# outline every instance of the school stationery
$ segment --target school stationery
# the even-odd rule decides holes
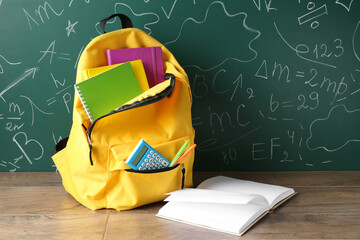
[[[142,139],[141,139],[133,151],[125,162],[128,165],[133,169],[142,171],[145,170],[162,169],[161,168],[169,167],[170,163],[170,161],[168,160],[148,144]]]
[[[242,180],[222,176],[218,176],[206,180],[200,184],[197,188],[190,188],[173,192],[165,199],[168,203],[159,210],[157,216],[168,219],[228,233],[241,236],[252,226],[264,216],[268,213],[271,212],[278,206],[296,194],[294,189],[285,187]]]
[[[170,164],[170,167],[174,166],[179,157],[183,154],[186,148],[189,143],[189,141],[186,141],[183,145],[179,150],[172,160]]]
[[[135,48],[113,49],[108,49],[106,52],[108,63],[110,65],[141,59],[143,63],[147,78],[148,82],[150,88],[164,81],[164,69],[163,64],[162,51],[160,47],[143,47],[141,48]]]
[[[195,144],[193,145],[182,154],[179,158],[174,165],[178,164],[179,163],[193,151],[197,145]]]
[[[136,78],[143,92],[147,91],[149,88],[148,82],[146,76],[144,68],[141,60],[136,60],[134,61],[130,61],[130,63]],[[118,66],[122,64],[113,64],[115,65],[101,66],[103,67],[92,68],[84,70],[83,75],[84,73],[84,79],[87,79],[95,76],[106,71]]]
[[[116,109],[128,101],[142,93],[140,86],[135,76],[130,63],[127,62],[86,80],[75,84],[75,88],[87,114],[91,122],[100,117],[107,114],[113,110]]]

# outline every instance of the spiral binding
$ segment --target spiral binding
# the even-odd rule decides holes
[[[87,105],[80,88],[78,88],[80,87],[75,85],[75,90],[76,90],[78,94],[82,104],[91,122],[95,121],[94,120],[90,110],[88,107],[88,105]]]

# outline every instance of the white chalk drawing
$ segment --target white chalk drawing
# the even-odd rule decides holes
[[[69,19],[68,22],[68,26],[66,28],[67,33],[67,37],[69,37],[72,32],[75,33],[76,33],[74,28],[77,23],[78,25],[78,21],[74,22],[76,23],[71,23]]]
[[[45,17],[48,19],[46,20],[50,20],[49,11],[48,13],[49,10],[58,17],[62,15],[64,10],[63,8],[60,12],[58,12],[55,10],[53,8],[46,0],[43,5],[39,5],[37,9],[34,12],[35,15],[39,17],[38,21],[33,17],[24,9],[23,10],[24,13],[26,17],[30,30],[31,32],[32,30],[32,24],[35,24],[36,26],[40,26],[39,19],[43,25],[45,23],[44,18]]]
[[[56,55],[55,49],[55,45],[56,41],[54,39],[54,42],[53,40],[49,46],[46,51],[41,51],[39,52],[44,54],[42,56],[38,61],[39,64],[47,54],[50,54],[50,57],[49,64],[53,63],[52,62],[52,60],[55,53]]]
[[[278,28],[276,23],[274,21],[274,26],[276,31],[280,37],[289,48],[295,52],[298,57],[304,60],[318,64],[328,67],[337,69],[337,66],[329,64],[315,60],[302,56],[302,54],[306,54],[310,52],[310,48],[307,45],[303,44],[298,44],[295,48],[288,43],[288,42],[280,32]]]
[[[22,63],[23,62],[11,62],[4,57],[4,56],[0,54],[0,59],[3,59],[5,62],[6,63],[10,65],[18,65]],[[4,67],[3,69],[2,64],[0,64],[0,74],[3,74],[4,72]]]
[[[4,97],[2,96],[11,89],[15,87],[21,82],[30,77],[32,78],[30,79],[34,79],[36,71],[40,70],[38,69],[40,68],[30,68],[32,69],[27,69],[20,77],[15,80],[4,89],[0,92],[0,97],[5,103],[6,101]]]
[[[336,2],[335,3],[340,5],[345,8],[348,12],[350,12],[352,3],[353,3],[353,0],[336,0]]]
[[[24,122],[20,122],[22,121],[22,116],[25,112],[25,111],[21,109],[21,108],[17,103],[11,102],[9,104],[8,113],[9,111],[9,116],[6,117],[7,122],[6,123],[5,130],[12,132],[13,131],[17,131],[21,129],[24,125]]]
[[[173,44],[181,39],[185,30],[190,27],[188,25],[195,27],[201,27],[202,24],[206,24],[211,8],[215,7],[221,7],[223,12],[227,18],[232,18],[241,17],[243,18],[242,22],[242,26],[246,31],[250,33],[255,34],[255,37],[251,39],[247,45],[247,49],[252,53],[253,56],[242,59],[242,54],[237,54],[232,52],[227,54],[234,54],[240,56],[230,56],[220,60],[215,66],[205,67],[198,67],[203,71],[209,71],[216,68],[220,66],[230,59],[233,60],[244,63],[253,61],[258,55],[257,50],[253,49],[252,44],[255,40],[259,38],[261,34],[261,32],[248,26],[247,23],[247,19],[248,15],[244,12],[238,12],[233,14],[229,13],[225,6],[223,2],[217,1],[213,1],[208,7],[206,11],[205,15],[202,20],[197,20],[191,17],[185,19],[181,26],[178,34],[175,39],[163,44],[166,46]],[[210,48],[214,51],[217,49],[219,49],[217,45]],[[199,64],[194,65],[186,65],[186,67],[199,66]],[[234,45],[238,39],[234,38]],[[201,41],[197,43],[201,45],[203,44]],[[225,29],[218,29],[218,31],[223,30],[227,30]],[[191,46],[197,48],[200,46]],[[206,37],[205,35],[201,37]]]
[[[68,7],[71,7],[74,0],[71,0],[69,3]],[[89,4],[91,0],[84,0],[84,2],[88,4],[88,2]]]
[[[272,8],[271,6],[272,0],[264,0],[265,7],[267,12],[274,11],[278,10],[276,8]],[[261,0],[253,0],[254,3],[256,7],[260,12],[261,10]]]
[[[34,139],[29,139],[26,133],[24,132],[17,132],[13,137],[13,141],[18,147],[21,151],[23,155],[24,155],[27,161],[31,164],[33,164],[33,160],[38,160],[42,158],[44,154],[44,149],[40,142]],[[31,152],[36,152],[39,154],[35,156],[30,156],[27,151],[27,149],[31,149]],[[28,144],[31,147],[25,148]]]
[[[163,11],[167,19],[170,19],[172,13],[174,9],[175,5],[177,1],[178,0],[174,0],[174,1],[170,10],[169,13],[166,12],[164,8],[165,7],[161,7],[161,8]]]
[[[82,46],[78,54],[77,59],[74,65],[74,69],[76,69],[77,66],[81,55],[85,47],[83,46]]]
[[[138,17],[147,16],[153,16],[155,20],[151,22],[144,24],[143,28],[147,30],[149,35],[151,35],[152,31],[149,27],[151,25],[158,23],[160,18],[159,15],[153,12],[135,13],[133,9],[128,5],[124,3],[116,3],[114,9],[115,7],[115,12],[123,12],[123,11],[118,9],[118,7],[124,7],[130,10],[134,16]],[[114,20],[115,22],[115,19]],[[101,32],[100,33],[101,35]]]
[[[200,151],[209,151],[221,149],[234,143],[250,135],[260,129],[263,126],[259,126],[245,133],[226,143],[220,144],[222,145],[218,144],[218,139],[214,138],[209,139],[205,140],[198,144],[197,150]]]
[[[314,19],[316,19],[324,15],[328,15],[327,9],[327,5],[325,4],[324,4],[320,7],[316,9],[314,8],[316,7],[315,3],[311,2],[308,2],[307,7],[307,9],[309,12],[299,17],[298,18],[299,25],[302,25],[308,22],[312,21],[310,25],[312,29],[316,29],[319,25],[319,22]]]
[[[360,21],[359,21],[356,26],[353,34],[352,41],[352,45],[354,54],[358,61],[360,61],[360,49],[356,49],[355,42],[356,34],[358,34],[359,38],[357,42],[359,45],[360,35],[360,31],[359,29]]]
[[[349,111],[345,105],[336,105],[330,109],[328,115],[324,118],[315,119],[310,125],[309,129],[310,135],[306,141],[306,145],[308,149],[312,151],[321,149],[330,152],[334,152],[339,150],[352,143],[360,142],[360,135],[358,131],[354,131],[348,126],[352,126],[355,122],[359,122],[360,118],[360,109],[350,110]],[[323,132],[327,132],[332,137],[325,137]],[[342,116],[341,121],[336,119]],[[349,122],[343,122],[343,120],[347,120]],[[319,142],[317,146],[314,142]],[[345,135],[347,139],[343,139]]]
[[[39,108],[29,97],[22,95],[19,96],[26,99],[27,99],[30,105],[31,109],[31,127],[33,127],[35,119],[35,110],[36,110],[42,114],[47,115],[51,115],[55,113],[50,112],[52,113],[46,112],[44,111]]]

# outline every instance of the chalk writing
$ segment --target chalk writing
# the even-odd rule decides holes
[[[201,70],[208,71],[216,68],[222,65],[229,60],[234,60],[240,62],[251,62],[256,58],[258,54],[256,50],[252,46],[254,41],[260,37],[261,33],[257,30],[248,26],[247,21],[248,15],[244,12],[239,12],[232,14],[227,10],[223,2],[215,1],[210,4],[207,9],[204,18],[200,20],[190,17],[186,19],[181,25],[179,33],[175,39],[164,44],[165,46],[172,45],[179,41],[189,42],[189,39],[182,39],[193,35],[188,33],[189,29],[198,29],[195,31],[199,31],[206,26],[207,22],[213,20],[211,16],[213,9],[221,8],[225,15],[221,16],[228,20],[233,19],[241,21],[242,27],[248,34],[252,34],[253,38],[249,41],[245,48],[241,46],[226,53],[225,53],[219,48],[217,42],[211,49],[214,51],[221,51],[218,53],[213,53],[226,57],[216,61],[212,62],[214,59],[208,59],[208,62],[211,62],[211,66],[201,67]],[[187,47],[193,47],[198,46],[197,49],[202,49],[200,48],[204,45],[200,42],[206,42],[206,39],[203,41],[197,41]],[[240,53],[241,50],[247,52],[246,54]],[[208,38],[215,36],[212,34]],[[206,36],[201,36],[204,38],[207,38]],[[205,54],[206,50],[202,53]],[[191,66],[190,64],[185,66]]]
[[[307,45],[303,44],[298,44],[295,48],[291,46],[288,42],[283,36],[280,32],[278,28],[276,23],[274,21],[274,27],[278,34],[287,46],[295,52],[297,56],[304,60],[314,63],[318,64],[332,68],[337,68],[337,66],[323,62],[304,57],[303,54],[306,54],[310,52],[310,48]]]
[[[114,9],[115,7],[115,12],[119,12],[123,12],[122,10],[118,11],[118,7],[124,7],[131,11],[132,14],[137,17],[150,16],[154,18],[155,20],[151,22],[148,22],[143,25],[143,28],[147,30],[149,35],[150,33],[151,35],[152,31],[151,28],[148,26],[153,25],[158,23],[160,18],[159,15],[153,12],[135,13],[133,9],[128,5],[124,3],[116,3]],[[113,21],[109,21],[110,24],[116,20],[114,19]],[[101,31],[97,31],[99,32],[100,35],[101,33]]]
[[[176,3],[177,1],[178,0],[174,0],[174,1],[168,14],[167,12],[166,12],[164,8],[165,7],[161,7],[161,8],[163,11],[167,19],[169,19],[170,18],[173,11]]]
[[[38,21],[36,21],[35,16],[33,18],[24,8],[23,11],[29,24],[30,31],[32,31],[32,24],[36,24],[34,25],[39,26],[39,19],[43,25],[44,23],[44,14],[46,17],[48,21],[50,19],[49,12],[47,11],[51,10],[51,12],[57,16],[61,16],[64,10],[63,8],[60,12],[58,12],[55,10],[53,8],[46,0],[43,5],[39,5],[38,7],[34,12],[37,17],[38,15]]]
[[[55,78],[53,74],[51,72],[50,74],[55,85],[57,89],[61,88],[63,88],[56,92],[56,95],[55,97],[52,97],[46,100],[48,106],[53,104],[57,101],[56,97],[57,95],[63,94],[63,92],[65,92],[64,95],[62,95],[62,99],[64,103],[68,114],[70,114],[71,110],[71,106],[70,106],[72,99],[70,93],[64,91],[71,89],[72,91],[73,87],[72,85],[67,86],[63,86],[66,84],[66,79],[63,80],[63,82],[61,82]]]
[[[31,108],[31,128],[34,124],[35,118],[35,112],[36,114],[35,110],[36,111],[42,114],[47,115],[51,115],[55,113],[52,113],[46,112],[40,109],[29,97],[22,95],[20,95],[20,97],[25,99],[28,100],[29,103]]]
[[[42,145],[37,140],[33,139],[29,139],[26,133],[22,132],[17,132],[14,136],[12,140],[18,147],[29,163],[32,164],[34,160],[38,160],[42,158],[44,153],[44,149]],[[33,156],[28,155],[29,148],[30,150],[31,148],[31,152],[34,153],[34,149],[36,149],[36,154],[37,155]]]
[[[340,5],[344,7],[348,12],[350,12],[352,3],[353,3],[353,0],[336,0],[336,1],[335,3]]]
[[[275,11],[278,9],[271,7],[272,0],[264,0],[265,7],[267,12],[274,11]],[[261,10],[261,0],[253,0],[254,3],[256,7],[260,12]]]
[[[5,103],[6,101],[3,95],[10,90],[15,87],[21,82],[30,77],[33,79],[34,79],[36,71],[40,70],[37,68],[30,68],[32,69],[25,70],[23,74],[18,78],[6,87],[0,93],[0,97]]]
[[[310,25],[313,30],[319,26],[319,22],[313,19],[316,19],[324,15],[327,15],[328,13],[326,4],[324,4],[320,7],[316,9],[313,9],[316,7],[315,3],[311,2],[310,1],[307,5],[307,9],[309,12],[299,17],[298,18],[299,25],[301,25],[310,21],[313,21]]]
[[[355,43],[357,41],[355,41],[357,34],[360,39],[360,31],[359,29],[360,21],[359,21],[356,26],[352,37],[352,45],[354,54],[358,61],[360,61],[360,51],[359,46],[356,46]]]
[[[310,134],[306,141],[306,145],[309,150],[312,151],[320,149],[329,152],[334,152],[339,150],[352,143],[356,142],[360,142],[360,137],[359,132],[346,128],[345,127],[354,119],[360,120],[360,109],[349,110],[345,105],[338,105],[331,108],[327,116],[323,118],[316,119],[311,123],[309,128]],[[330,144],[328,136],[323,136],[326,132],[330,133],[330,131],[321,132],[322,135],[320,139],[319,133],[321,128],[331,129],[331,135],[339,136],[335,139],[331,138],[331,140],[335,140],[335,144],[333,141]],[[335,134],[334,131],[338,131],[342,134]],[[337,120],[341,116],[341,121]]]
[[[1,59],[6,63],[10,65],[18,65],[22,63],[20,62],[11,62],[4,57],[5,56],[0,55],[0,59]],[[1,63],[0,64],[0,74],[3,74],[4,73],[4,69]]]
[[[76,23],[71,23],[69,19],[68,22],[68,26],[66,28],[67,33],[67,37],[69,37],[72,32],[75,33],[76,33],[74,28],[77,23],[78,25],[78,21],[74,22]]]

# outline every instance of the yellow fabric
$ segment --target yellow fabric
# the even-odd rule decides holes
[[[194,132],[191,119],[191,109],[192,101],[188,78],[185,72],[168,49],[156,40],[141,30],[133,28],[127,28],[102,35],[92,40],[84,50],[79,60],[76,79],[77,83],[84,80],[83,71],[88,69],[107,65],[105,49],[130,48],[158,46],[162,48],[164,68],[165,72],[175,75],[175,86],[170,96],[151,104],[117,113],[103,118],[95,123],[91,136],[93,166],[90,162],[89,156],[90,152],[86,132],[83,126],[89,129],[91,124],[77,95],[74,96],[73,124],[66,148],[53,155],[53,159],[62,177],[64,187],[74,198],[90,209],[113,208],[119,210],[129,209],[164,199],[165,193],[180,189],[182,184],[182,171],[181,166],[158,173],[139,173],[129,172],[125,161],[140,139],[143,139],[168,159],[172,159],[184,142],[189,141],[191,146],[194,142]],[[153,96],[170,86],[170,79],[148,90],[128,103],[132,103]],[[183,160],[185,168],[185,187],[193,187],[192,177],[194,152]]]

